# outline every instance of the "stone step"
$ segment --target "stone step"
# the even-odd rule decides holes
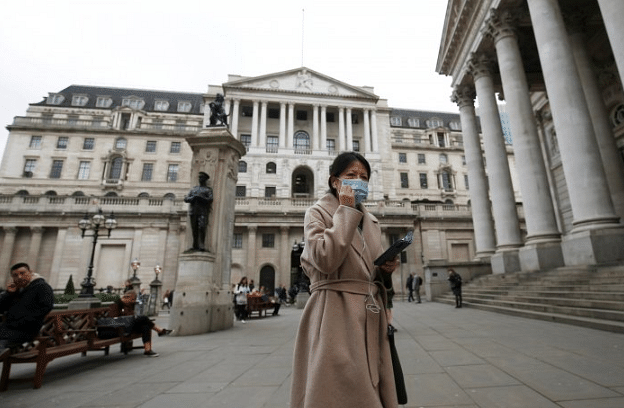
[[[480,294],[494,296],[499,296],[514,295],[535,297],[584,299],[620,302],[624,305],[624,291],[617,292],[617,291],[606,292],[602,291],[560,290],[543,290],[511,291],[502,289],[490,288],[481,288],[467,287],[462,291],[466,294],[470,294],[474,296]]]
[[[505,295],[471,291],[463,291],[463,297],[467,298],[495,300],[499,299],[505,301],[524,302],[533,304],[540,303],[547,305],[570,307],[624,311],[624,294],[622,294],[614,300],[596,297],[597,298],[578,296],[580,297],[573,297],[546,295],[537,295],[529,293],[520,293]],[[570,295],[565,293],[563,295]]]

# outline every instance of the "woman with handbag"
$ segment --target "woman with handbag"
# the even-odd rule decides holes
[[[134,316],[135,310],[135,305],[137,301],[137,294],[133,291],[128,291],[111,306],[111,316],[133,316],[130,326],[130,331],[134,333],[141,333],[144,346],[144,355],[152,357],[156,357],[160,355],[152,350],[151,333],[152,330],[156,331],[159,336],[164,336],[173,332],[173,330],[164,329],[158,326],[146,316]]]
[[[236,287],[234,292],[236,301],[236,308],[235,310],[237,319],[243,323],[246,323],[247,315],[247,296],[251,291],[251,290],[246,277],[242,277],[239,283]]]
[[[389,314],[386,305],[386,291],[392,288],[391,274],[398,267],[398,259],[391,260],[376,268],[373,261],[384,252],[381,242],[381,232],[377,218],[370,214],[362,204],[367,195],[371,168],[364,156],[354,152],[346,152],[337,156],[330,168],[329,186],[330,191],[306,212],[304,223],[305,248],[301,256],[301,264],[311,283],[310,288],[311,294],[301,317],[295,348],[290,406],[294,408],[324,408],[341,407],[395,408],[398,404],[388,333]]]

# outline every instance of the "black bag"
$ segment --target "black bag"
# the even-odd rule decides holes
[[[123,333],[127,335],[127,334],[131,333],[135,317],[133,316],[121,316],[117,317],[112,317],[101,318],[97,319],[96,323],[97,337],[101,339],[108,339],[112,338],[119,337],[119,329],[122,329]]]
[[[388,334],[391,356],[393,371],[394,375],[397,394],[398,403],[401,405],[407,404],[407,395],[405,383],[403,374],[398,355],[395,344],[394,337],[395,328],[392,325],[388,325]]]

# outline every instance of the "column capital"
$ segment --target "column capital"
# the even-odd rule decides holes
[[[259,102],[262,103],[260,104],[264,107],[268,105],[268,101],[263,100]]]
[[[44,229],[42,226],[31,226],[30,228],[31,232],[36,233],[42,233]]]
[[[290,228],[291,227],[282,225],[281,227],[280,225],[280,231],[283,232],[281,233],[288,232]]]
[[[467,63],[467,70],[472,76],[475,81],[482,77],[486,76],[491,77],[492,75],[493,69],[492,69],[495,63],[494,59],[490,57],[485,54],[472,52]]]
[[[486,20],[482,32],[485,37],[490,37],[495,43],[504,38],[510,37],[517,38],[515,27],[516,17],[509,11],[500,12],[498,9],[492,8],[489,16]]]
[[[240,103],[241,99],[242,98],[236,97],[234,98],[232,98],[230,99],[236,103]]]
[[[258,227],[256,226],[258,225],[248,225],[247,227],[248,231],[255,233],[256,232]]]
[[[451,101],[457,104],[460,109],[467,106],[474,107],[474,100],[476,96],[476,92],[473,86],[465,85],[455,88],[451,95]]]
[[[6,233],[14,235],[17,233],[18,229],[17,227],[13,226],[5,226],[1,228],[6,232],[4,233]]]

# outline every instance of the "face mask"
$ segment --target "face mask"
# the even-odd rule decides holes
[[[367,199],[368,193],[368,182],[363,180],[357,179],[340,179],[343,185],[347,185],[351,187],[354,192],[355,198],[355,205],[359,204]]]

